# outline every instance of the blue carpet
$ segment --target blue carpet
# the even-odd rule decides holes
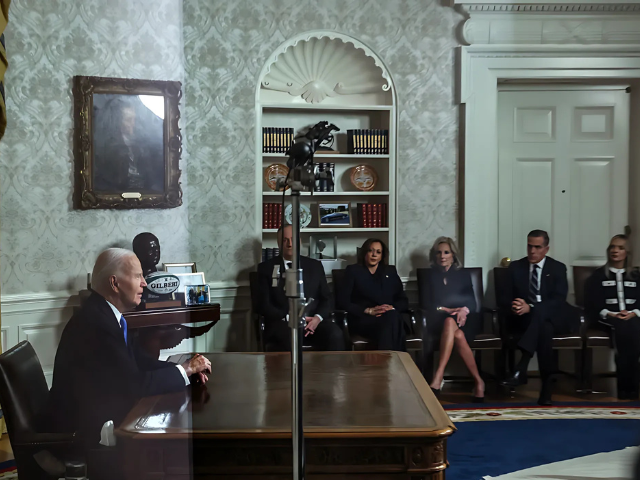
[[[545,420],[530,420],[460,422],[456,424],[458,431],[451,436],[447,442],[448,458],[450,466],[446,471],[446,480],[479,480],[486,475],[496,476],[532,467],[597,453],[613,451],[640,444],[640,420],[616,419],[567,420],[563,419]]]

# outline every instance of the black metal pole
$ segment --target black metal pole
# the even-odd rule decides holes
[[[292,189],[291,195],[292,207],[292,266],[286,273],[286,293],[289,300],[289,325],[291,329],[292,350],[291,355],[291,373],[292,435],[293,457],[293,480],[305,480],[305,463],[302,402],[303,404],[303,364],[302,347],[305,322],[303,305],[304,293],[302,270],[299,264],[299,232],[300,226],[299,201],[300,191]]]

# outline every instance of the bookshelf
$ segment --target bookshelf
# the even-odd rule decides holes
[[[396,133],[397,125],[395,92],[389,74],[381,61],[370,49],[353,38],[333,32],[309,32],[284,42],[270,57],[262,71],[256,94],[256,235],[264,249],[277,247],[275,223],[266,224],[264,205],[282,202],[283,194],[272,190],[265,181],[264,172],[273,163],[286,164],[287,158],[284,153],[263,152],[263,128],[294,129],[295,135],[320,121],[327,121],[339,127],[332,148],[340,153],[315,153],[314,163],[333,163],[335,179],[334,191],[302,192],[300,203],[310,209],[312,217],[311,223],[301,230],[301,254],[309,254],[309,238],[337,237],[338,257],[346,260],[345,265],[355,262],[357,249],[368,237],[381,238],[389,247],[390,263],[395,263],[396,199]],[[388,154],[352,154],[347,147],[347,130],[372,129],[388,131]],[[318,204],[350,203],[351,227],[320,226]],[[377,175],[377,182],[371,191],[358,190],[351,182],[351,170],[360,165],[366,165],[374,169]],[[359,214],[357,204],[386,205],[386,224],[381,214],[365,228]],[[285,206],[289,204],[290,192],[284,194]]]

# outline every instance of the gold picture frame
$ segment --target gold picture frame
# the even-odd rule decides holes
[[[182,94],[180,81],[160,81],[84,76],[75,76],[73,89],[74,103],[74,146],[75,180],[74,203],[78,209],[109,209],[174,208],[182,205],[179,162],[182,150],[182,140],[178,124],[180,99]]]
[[[180,274],[197,273],[197,268],[195,262],[187,262],[185,263],[163,263],[163,270],[169,273],[176,274]]]

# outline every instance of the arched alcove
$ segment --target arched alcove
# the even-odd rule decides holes
[[[309,243],[338,236],[338,256],[350,263],[355,259],[356,249],[368,237],[380,237],[390,246],[390,261],[395,262],[396,165],[396,96],[392,78],[383,61],[367,46],[356,39],[336,32],[315,31],[301,34],[282,43],[267,59],[259,77],[256,90],[256,234],[265,249],[277,247],[275,232],[279,223],[273,213],[274,205],[282,201],[282,194],[270,189],[265,179],[265,171],[270,165],[287,163],[285,153],[288,142],[311,125],[323,120],[333,123],[340,128],[331,151],[317,152],[314,160],[323,168],[332,168],[336,176],[332,191],[319,191],[303,194],[301,203],[311,215],[311,223],[301,229],[302,254],[309,254]],[[350,222],[348,226],[321,226],[321,204],[344,205],[349,203]],[[365,164],[375,171],[376,182],[371,190],[359,190],[351,180],[354,167]],[[339,263],[331,266],[339,269]],[[323,185],[320,189],[332,187]]]

